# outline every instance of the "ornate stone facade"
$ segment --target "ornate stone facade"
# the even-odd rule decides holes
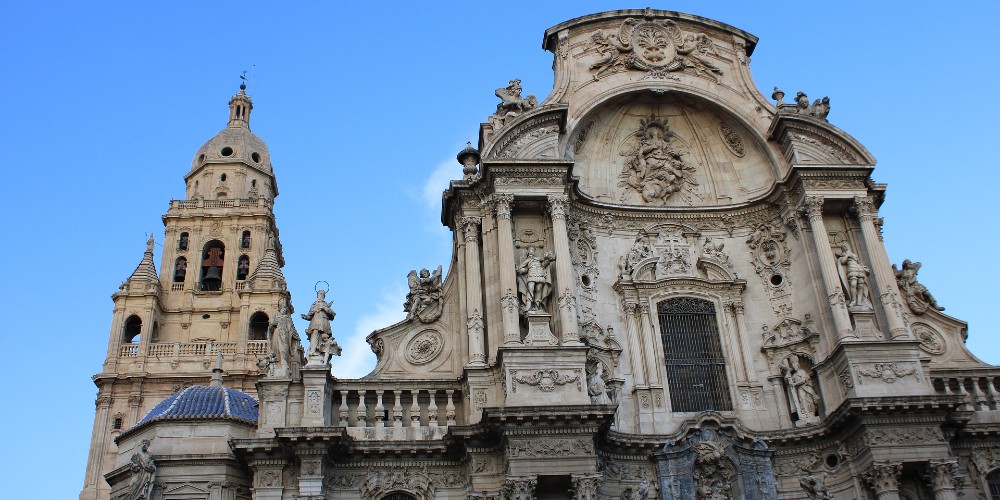
[[[498,110],[481,125],[478,148],[465,147],[443,201],[442,222],[456,234],[450,268],[410,272],[405,321],[372,332],[367,339],[378,359],[374,372],[360,380],[335,377],[328,360],[341,351],[333,339],[331,298],[342,291],[317,282],[317,302],[300,304],[311,323],[301,336],[290,319],[293,308],[281,274],[282,254],[271,209],[276,190],[266,145],[248,130],[251,102],[242,91],[233,97],[228,127],[199,150],[185,180],[188,192],[164,215],[166,245],[158,274],[149,242],[138,267],[117,292],[107,362],[99,376],[94,435],[82,499],[222,498],[237,499],[599,499],[954,498],[984,496],[999,467],[1000,370],[977,361],[964,347],[965,322],[942,314],[936,300],[917,279],[918,261],[892,267],[877,227],[885,188],[870,177],[876,160],[856,140],[829,123],[830,101],[800,94],[789,104],[776,88],[771,102],[757,92],[747,66],[758,39],[737,28],[696,16],[648,9],[616,11],[578,18],[546,30],[544,48],[554,54],[555,87],[549,97],[522,96],[519,79],[497,90]],[[257,397],[197,386],[215,362],[230,384]],[[222,410],[175,404],[183,394],[220,394]]]

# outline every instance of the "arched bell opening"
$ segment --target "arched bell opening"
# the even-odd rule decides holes
[[[173,278],[173,282],[178,283],[183,283],[186,277],[187,261],[186,257],[179,257],[175,262]]]
[[[245,280],[250,272],[250,258],[246,255],[241,255],[238,260],[237,267],[237,272],[236,279],[240,281]]]
[[[248,334],[249,340],[267,340],[267,331],[269,323],[269,316],[263,312],[256,312],[250,317],[249,324],[249,332]]]
[[[142,321],[137,315],[131,315],[126,320],[123,329],[123,342],[136,344],[140,342],[140,337],[142,326]]]
[[[212,240],[205,245],[202,255],[202,261],[200,289],[203,291],[217,291],[221,290],[222,284],[222,273],[224,262],[225,246],[220,240]]]
[[[246,249],[250,248],[251,244],[251,230],[244,230],[241,235],[240,246],[241,249]]]

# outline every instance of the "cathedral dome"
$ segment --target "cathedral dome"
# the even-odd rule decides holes
[[[196,385],[181,390],[167,398],[158,404],[130,430],[134,430],[154,422],[168,420],[174,421],[183,420],[229,420],[256,426],[258,418],[258,402],[252,396],[241,391],[220,386],[206,386]]]
[[[269,152],[265,142],[252,132],[249,127],[250,112],[253,106],[251,100],[245,93],[245,86],[241,84],[241,89],[230,101],[230,115],[228,125],[198,149],[192,162],[192,172],[209,163],[242,163],[268,174],[272,174]]]

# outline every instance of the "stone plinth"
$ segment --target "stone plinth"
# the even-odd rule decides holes
[[[503,347],[501,351],[506,397],[506,406],[575,405],[585,405],[591,403],[586,388],[586,347]]]
[[[308,427],[333,426],[332,395],[332,378],[329,364],[309,365],[301,369],[302,378],[304,389],[304,402],[300,426]]]
[[[837,408],[846,398],[863,397],[923,396],[934,394],[934,390],[926,373],[926,369],[921,361],[918,341],[842,342],[828,361],[821,364],[820,369],[825,374],[820,378],[823,383],[823,394],[827,409]]]
[[[551,333],[551,315],[541,311],[527,311],[525,315],[528,326],[528,331],[524,341],[524,345],[531,346],[555,346],[559,344],[558,339]]]

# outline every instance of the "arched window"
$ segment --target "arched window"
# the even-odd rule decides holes
[[[216,240],[212,240],[205,245],[202,257],[201,280],[201,290],[206,291],[217,291],[221,290],[222,280],[222,273],[224,261],[225,245],[220,241]]]
[[[1000,500],[1000,468],[987,475],[987,483],[991,500]]]
[[[183,283],[185,281],[187,265],[187,259],[184,257],[179,257],[175,262],[175,266],[173,278],[173,282]]]
[[[257,312],[250,317],[249,326],[249,340],[267,340],[267,332],[269,321],[268,315],[262,312]]]
[[[250,248],[251,242],[251,232],[248,230],[244,230],[241,237],[240,244],[240,248],[245,249]]]
[[[664,349],[666,369],[669,386],[672,412],[691,412],[711,410],[727,411],[732,409],[714,304],[709,301],[688,297],[666,299],[658,304],[657,309]]]
[[[137,315],[132,315],[126,319],[123,330],[123,341],[130,343],[139,343],[142,326],[142,321]]]
[[[178,241],[178,250],[187,250],[189,242],[189,232],[181,232]]]
[[[241,281],[246,279],[249,273],[250,269],[250,261],[248,255],[241,255],[238,260],[237,269],[237,274],[236,279]]]

